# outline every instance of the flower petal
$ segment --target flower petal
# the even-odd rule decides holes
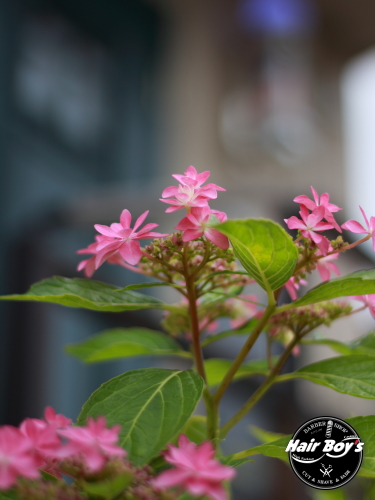
[[[201,230],[197,230],[189,229],[184,232],[182,239],[185,242],[191,241],[196,239],[202,236],[203,235],[203,231]]]
[[[305,195],[301,195],[296,197],[295,197],[293,201],[297,203],[305,205],[311,211],[315,209],[317,205]]]
[[[120,254],[125,261],[131,265],[135,265],[138,264],[142,256],[142,252],[140,248],[140,243],[136,240],[129,240],[124,242],[119,249]]]
[[[116,238],[118,237],[118,234],[109,227],[105,225],[95,224],[94,227],[98,232],[104,235],[109,237]]]
[[[369,230],[369,222],[367,217],[364,211],[360,205],[359,207],[365,220],[366,224]]]
[[[210,228],[206,229],[204,233],[207,238],[211,241],[217,246],[222,249],[225,250],[229,248],[229,242],[228,238],[217,230]]]
[[[129,229],[131,224],[132,217],[129,211],[130,210],[124,209],[121,214],[120,217],[120,222],[123,228],[125,229]]]
[[[359,234],[365,233],[369,234],[369,231],[364,228],[360,223],[354,220],[349,220],[341,226],[344,229],[350,231],[354,233],[361,233]]]
[[[134,233],[142,223],[143,223],[147,216],[149,212],[150,211],[146,211],[140,216],[138,218],[135,223],[133,230]],[[156,226],[153,227],[157,227],[157,224]]]

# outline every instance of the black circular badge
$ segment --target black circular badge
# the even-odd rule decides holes
[[[348,424],[342,420],[334,417],[317,417],[303,424],[295,433],[285,449],[289,454],[290,463],[295,473],[305,484],[318,489],[328,490],[340,487],[349,482],[356,474],[361,466],[363,455],[363,443],[355,430]]]

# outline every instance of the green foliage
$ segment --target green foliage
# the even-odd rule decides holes
[[[350,349],[349,345],[333,339],[325,339],[321,338],[323,339],[305,339],[301,341],[302,344],[307,345],[324,345],[341,354],[348,355],[352,354],[352,350]]]
[[[254,460],[247,457],[248,458],[244,458],[238,459],[234,458],[235,455],[229,455],[220,459],[220,462],[224,464],[235,468],[238,467],[243,464],[249,462],[254,462]]]
[[[229,238],[233,246],[234,252],[244,267],[265,291],[276,290],[282,286],[292,275],[298,258],[298,251],[291,238],[281,226],[270,220],[262,219],[229,220],[214,227]]]
[[[348,498],[343,488],[336,488],[338,489],[330,490],[325,490],[311,489],[311,498],[314,500],[347,500]]]
[[[320,345],[326,345],[331,348],[335,351],[339,353],[348,355],[353,354],[359,354],[371,356],[375,356],[375,332],[371,332],[347,344],[341,342],[336,340],[330,339],[310,339],[302,341],[303,344]]]
[[[362,464],[358,474],[367,477],[375,477],[375,414],[368,416],[362,416],[345,419],[355,430],[364,444],[363,450],[364,456]],[[260,454],[271,457],[280,459],[289,464],[288,453],[284,450],[292,437],[292,433],[276,440],[259,445],[232,455],[232,459],[242,459],[253,455]],[[256,428],[257,437],[262,436],[267,441],[274,434],[264,430]]]
[[[40,471],[42,478],[46,480],[54,483],[58,483],[59,481],[59,479],[55,476],[43,470],[40,470]]]
[[[292,373],[284,375],[278,377],[277,381],[283,381],[295,378],[302,378],[324,386],[329,387],[339,392],[362,398],[375,399],[375,380],[374,376],[375,368],[375,358],[362,355],[347,355],[328,359],[306,366]]]
[[[78,418],[78,424],[83,426],[89,416],[94,417],[105,414],[109,426],[116,424],[121,424],[120,443],[128,452],[128,458],[136,465],[145,464],[160,451],[184,426],[194,410],[202,394],[203,386],[203,379],[192,370],[182,371],[150,368],[130,371],[112,379],[105,383],[93,393],[85,404]]]
[[[169,355],[171,354],[186,357],[191,357],[190,353],[182,350],[177,342],[173,339],[160,332],[144,328],[132,327],[134,328],[118,328],[107,330],[79,343],[67,345],[65,349],[68,353],[77,357],[87,363],[91,363],[141,355]]]
[[[238,453],[232,455],[233,459],[240,459],[248,457],[254,455],[261,454],[266,456],[280,459],[285,462],[289,462],[288,453],[285,452],[285,449],[290,440],[292,436],[288,435],[272,442],[259,445]]]
[[[255,437],[262,443],[269,443],[280,439],[286,436],[285,435],[285,434],[276,433],[264,430],[257,426],[253,425],[251,425],[249,429],[251,434]]]
[[[358,474],[362,476],[375,478],[375,415],[370,415],[368,416],[360,416],[347,419],[346,420],[356,431],[360,437],[361,441],[365,443],[363,448],[364,456],[362,464]]]
[[[205,366],[207,379],[210,386],[218,385],[222,380],[233,362],[232,360],[215,358],[211,358],[205,361]],[[254,375],[268,375],[269,371],[269,367],[266,360],[254,360],[243,363],[234,376],[234,380],[253,376]]]
[[[320,284],[309,291],[302,297],[282,308],[283,309],[290,309],[296,307],[314,304],[318,302],[329,300],[341,297],[356,295],[373,294],[375,293],[375,269],[371,269],[369,270],[357,271],[346,276],[337,278]]]
[[[0,500],[20,500],[20,498],[17,494],[16,490],[15,489],[11,489],[7,491],[0,491]]]
[[[197,444],[199,444],[206,440],[207,440],[207,428],[206,417],[201,415],[193,415],[187,422],[181,431],[181,433],[186,434],[190,441],[192,441]]]
[[[99,311],[105,311],[118,312],[128,310],[134,310],[154,308],[155,309],[173,309],[173,306],[167,305],[155,298],[132,291],[124,291],[113,285],[101,283],[101,282],[77,278],[66,278],[57,276],[42,281],[32,285],[27,293],[20,295],[15,295],[1,296],[0,300],[31,301],[47,302],[60,304],[65,306],[83,308]]]
[[[99,497],[100,499],[109,500],[113,499],[127,487],[131,484],[133,476],[130,474],[124,474],[124,473],[113,478],[103,480],[94,482],[80,481],[80,484],[85,492],[86,492],[91,496]]]

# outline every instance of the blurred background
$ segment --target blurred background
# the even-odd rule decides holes
[[[0,294],[24,293],[33,282],[55,275],[78,276],[76,250],[93,242],[93,223],[107,224],[118,220],[121,209],[128,208],[135,217],[150,209],[148,221],[160,223],[160,232],[171,232],[180,215],[164,213],[166,206],[158,201],[163,188],[175,183],[169,175],[184,172],[189,165],[212,172],[211,181],[225,187],[214,207],[227,212],[229,217],[269,217],[283,224],[283,219],[297,214],[298,206],[291,201],[299,194],[310,195],[310,184],[320,193],[329,191],[332,202],[345,209],[336,216],[340,224],[358,216],[358,202],[371,215],[375,214],[374,180],[375,80],[375,2],[366,0],[126,0],[0,0],[0,201],[1,207]],[[1,303],[0,308],[0,422],[17,425],[25,416],[40,417],[46,404],[75,419],[88,396],[101,383],[126,370],[153,365],[177,368],[181,362],[173,359],[157,360],[143,358],[88,367],[64,354],[64,346],[111,327],[139,325],[158,329],[159,313],[136,312],[108,314],[34,303]],[[224,445],[227,454],[258,444],[249,431],[250,423],[275,432],[292,433],[306,419],[325,414],[341,417],[375,413],[374,403],[345,396],[305,382],[289,383],[274,389]],[[305,499],[311,496],[288,468],[272,459],[258,458],[240,469],[234,485],[234,499]],[[346,340],[362,335],[374,327],[367,312],[322,334]],[[93,278],[124,286],[139,279],[128,271],[105,264]],[[257,380],[237,383],[225,404],[224,421],[257,385]],[[370,254],[356,252],[339,258],[342,274],[358,269],[373,267]],[[290,362],[290,369],[333,354],[322,348],[314,347]],[[207,356],[230,357],[239,349],[242,340],[232,339],[207,352]],[[264,347],[260,341],[252,355],[260,358]]]

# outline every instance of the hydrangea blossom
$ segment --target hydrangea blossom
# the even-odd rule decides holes
[[[348,230],[354,233],[367,234],[371,235],[372,241],[373,251],[375,251],[375,217],[372,216],[369,221],[364,211],[360,205],[360,209],[364,218],[367,228],[366,230],[359,222],[354,220],[350,220],[343,224],[342,227],[343,229]]]
[[[208,201],[217,197],[217,191],[225,191],[225,189],[212,183],[202,186],[203,183],[207,180],[210,175],[209,171],[198,174],[195,167],[191,166],[186,170],[185,175],[174,174],[173,177],[180,182],[179,187],[173,186],[168,187],[163,191],[161,201],[168,204],[173,205],[166,210],[167,213],[173,212],[185,208],[189,211],[191,207],[203,207],[208,205]]]
[[[70,427],[58,431],[58,434],[70,440],[60,455],[64,457],[75,455],[82,455],[88,468],[93,471],[99,471],[103,466],[107,457],[117,456],[118,457],[124,457],[126,453],[124,449],[116,445],[121,427],[116,425],[109,429],[106,426],[106,418],[102,416],[95,420],[91,418],[88,419],[88,425],[85,427]]]
[[[225,250],[225,249],[229,248],[229,242],[228,238],[218,231],[210,226],[210,220],[212,215],[214,215],[218,218],[220,222],[224,222],[228,218],[224,212],[212,211],[208,205],[203,207],[196,207],[191,209],[191,212],[184,217],[174,229],[185,231],[182,238],[184,242],[186,242],[194,240],[204,235],[217,246]]]
[[[31,418],[27,418],[21,423],[20,428],[21,433],[30,441],[31,450],[38,465],[40,467],[47,463],[49,458],[55,458],[56,454],[58,454],[62,446],[62,439],[57,435],[55,426],[49,424],[43,420]]]
[[[154,481],[154,485],[160,488],[165,488],[177,486],[181,486],[194,496],[201,496],[206,495],[213,500],[227,500],[227,494],[222,482],[232,479],[235,475],[235,470],[231,467],[223,465],[217,460],[214,459],[215,452],[211,442],[207,441],[197,445],[189,440],[186,435],[181,434],[178,441],[178,447],[171,445],[168,446],[168,450],[164,453],[164,457],[167,462],[175,466],[175,468],[162,472]]]
[[[5,490],[13,486],[16,482],[18,477],[21,476],[32,479],[37,479],[39,476],[38,465],[32,450],[32,444],[28,438],[17,428],[10,426],[0,427],[0,490]]]
[[[82,254],[86,253],[95,255],[91,258],[80,262],[78,266],[79,271],[85,268],[86,276],[91,277],[94,271],[98,269],[105,261],[113,259],[117,263],[120,256],[126,263],[134,266],[139,263],[142,256],[139,239],[160,238],[169,235],[151,231],[159,225],[154,223],[146,224],[140,231],[136,231],[146,218],[149,211],[144,212],[136,221],[132,230],[130,226],[132,217],[129,211],[126,208],[121,214],[120,219],[120,223],[113,223],[109,226],[97,224],[93,227],[101,234],[96,236],[96,242],[92,243],[85,249],[81,249],[77,253]]]
[[[329,246],[329,241],[323,236],[317,233],[317,231],[322,231],[334,228],[331,223],[323,222],[321,221],[325,216],[325,207],[319,206],[314,209],[311,214],[305,205],[301,205],[300,209],[300,213],[302,220],[298,219],[295,215],[288,219],[284,219],[289,229],[300,229],[302,234],[306,238],[310,238],[319,248],[323,255],[327,254]]]
[[[329,193],[323,193],[320,197],[315,189],[311,185],[311,190],[313,195],[314,201],[310,200],[307,196],[303,195],[298,196],[292,201],[299,203],[303,205],[307,208],[312,211],[320,206],[324,207],[324,216],[325,220],[332,224],[335,229],[341,233],[342,232],[340,227],[335,220],[333,214],[334,213],[343,209],[329,202]]]
[[[61,414],[56,414],[56,412],[52,407],[48,406],[45,410],[44,415],[45,420],[50,424],[56,426],[56,428],[61,428],[69,426],[72,422],[72,420]]]

